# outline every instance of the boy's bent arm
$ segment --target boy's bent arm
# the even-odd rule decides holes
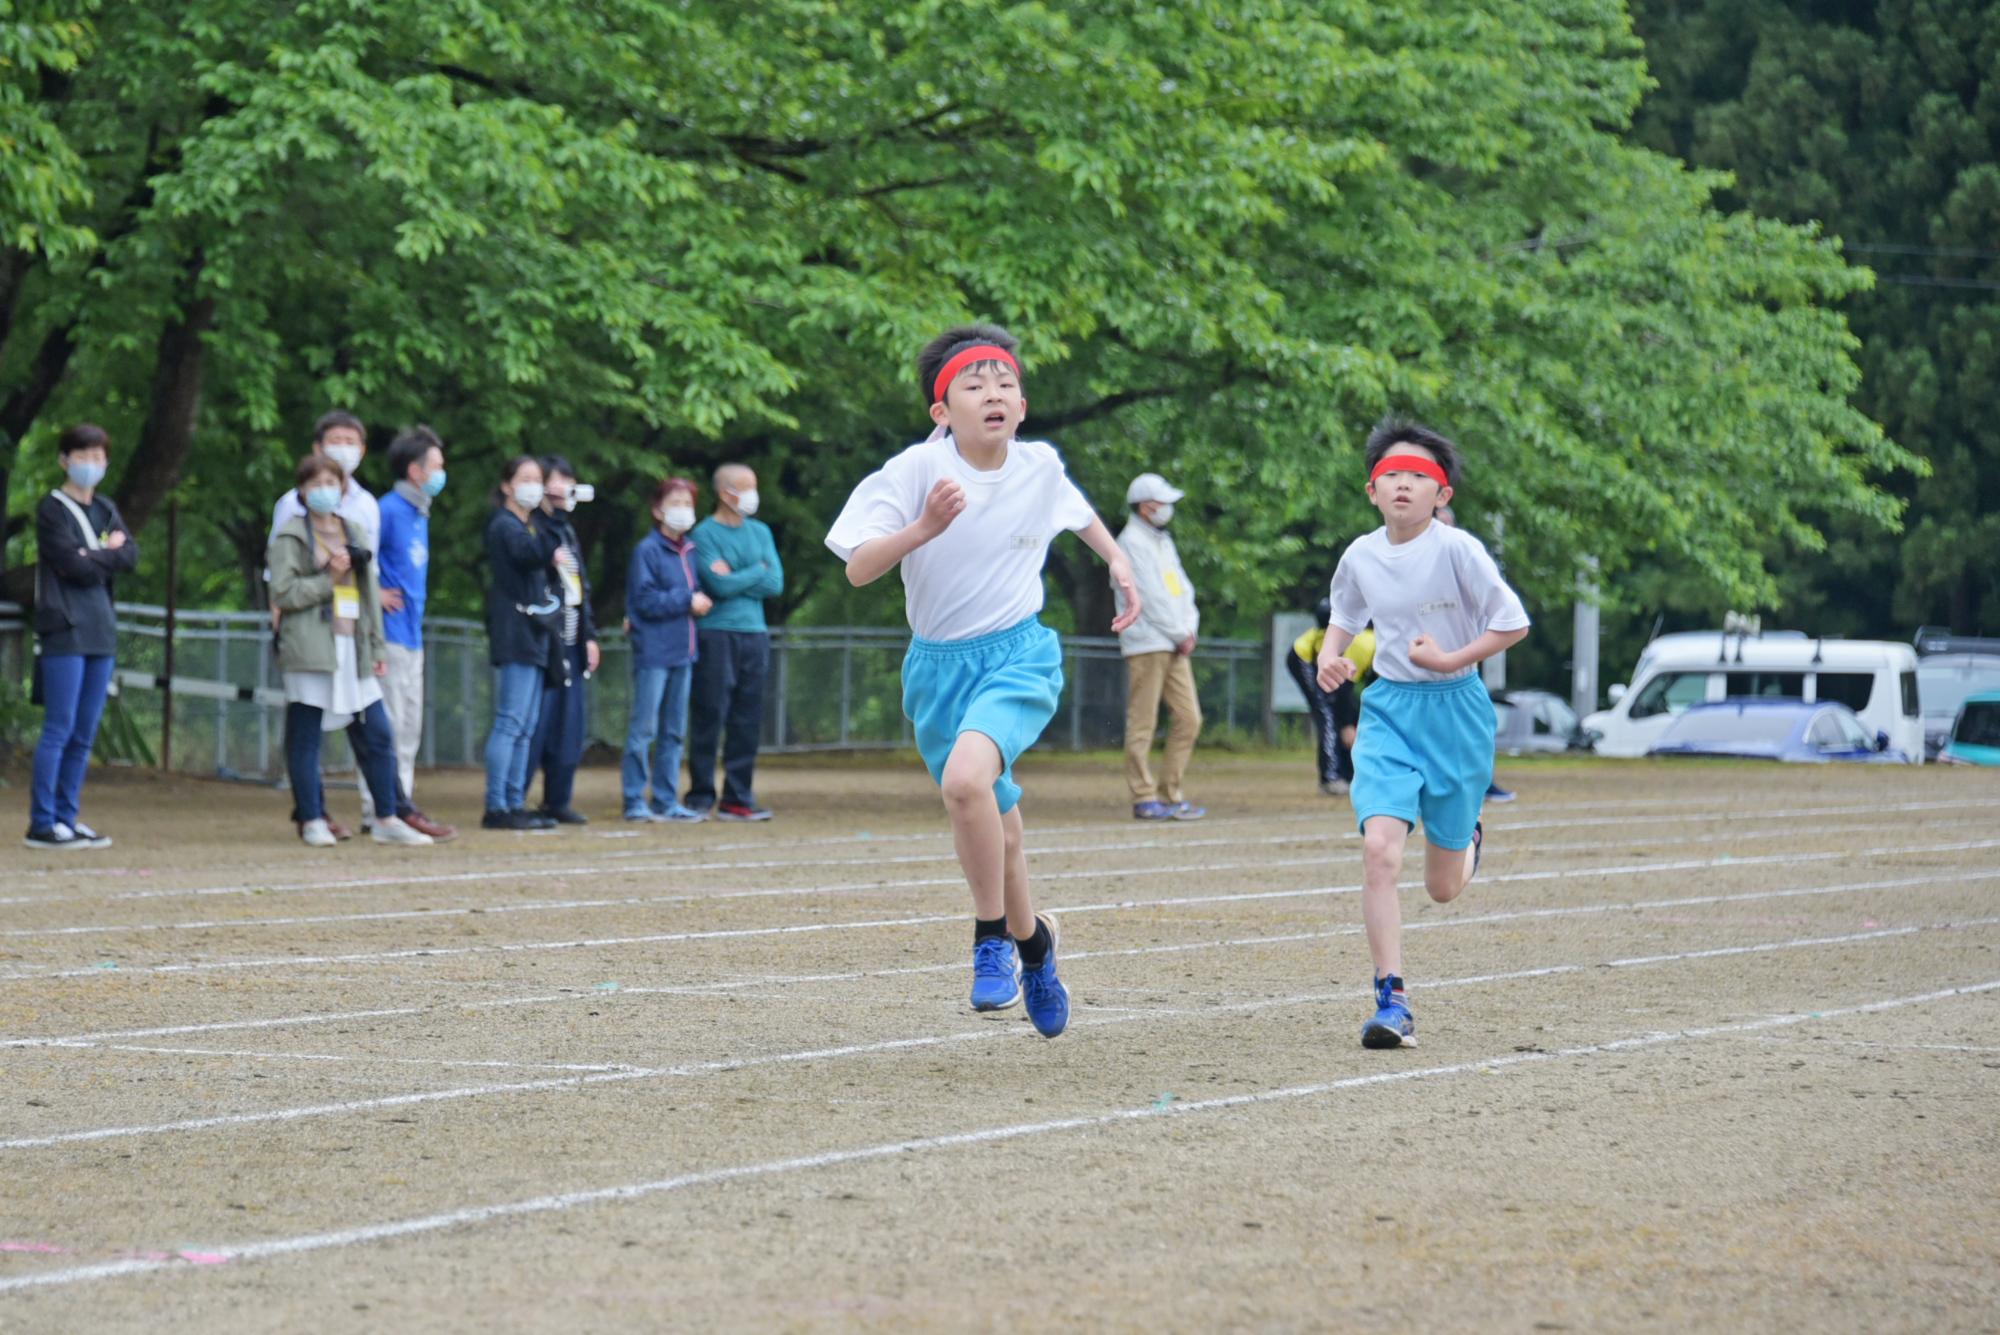
[[[1527,626],[1509,630],[1488,630],[1457,651],[1447,653],[1438,649],[1428,635],[1422,635],[1412,641],[1409,657],[1414,666],[1442,673],[1453,673],[1482,662],[1520,642],[1528,633]]]
[[[936,536],[942,529],[933,529],[921,518],[896,533],[868,540],[855,548],[844,569],[852,586],[861,587],[871,583],[898,565],[904,558]]]
[[[1078,533],[1083,541],[1106,562],[1111,579],[1124,600],[1125,610],[1114,619],[1111,628],[1114,633],[1122,632],[1138,621],[1142,610],[1143,602],[1130,561],[1101,518],[1093,515],[1092,522]]]

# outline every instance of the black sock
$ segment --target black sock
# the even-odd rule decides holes
[[[989,938],[1007,936],[1005,916],[991,920],[975,919],[975,945]]]
[[[1038,918],[1032,935],[1027,938],[1015,938],[1023,968],[1029,970],[1037,969],[1043,966],[1054,944],[1046,923]]]

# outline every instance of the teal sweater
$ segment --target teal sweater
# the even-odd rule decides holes
[[[699,629],[750,632],[767,631],[762,600],[780,595],[784,588],[782,567],[769,526],[755,519],[745,519],[739,527],[727,526],[710,517],[697,524],[691,535],[696,548],[698,576],[703,590],[715,601],[712,610],[696,622]],[[722,576],[710,568],[718,559],[726,563],[731,573]]]

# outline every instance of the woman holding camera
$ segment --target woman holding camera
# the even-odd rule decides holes
[[[529,831],[555,828],[555,820],[524,809],[531,746],[540,716],[545,680],[556,636],[564,621],[564,597],[552,592],[551,577],[561,534],[542,509],[545,492],[543,468],[534,456],[515,457],[503,470],[495,509],[484,534],[489,573],[487,611],[490,659],[494,668],[494,721],[485,749],[486,787],[483,829]]]
[[[277,645],[287,704],[287,762],[303,842],[317,848],[336,843],[327,821],[320,775],[321,739],[325,732],[348,728],[358,767],[375,803],[374,842],[424,846],[434,841],[387,812],[396,812],[396,757],[379,681],[388,668],[378,589],[362,530],[336,513],[345,482],[339,464],[318,453],[300,460],[294,480],[306,514],[279,525],[267,549],[271,599],[279,614]]]

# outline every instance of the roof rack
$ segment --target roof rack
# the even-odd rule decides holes
[[[1948,653],[1971,653],[2000,655],[2000,638],[1953,635],[1949,627],[1923,626],[1918,629],[1912,641],[1919,654],[1925,656]]]

